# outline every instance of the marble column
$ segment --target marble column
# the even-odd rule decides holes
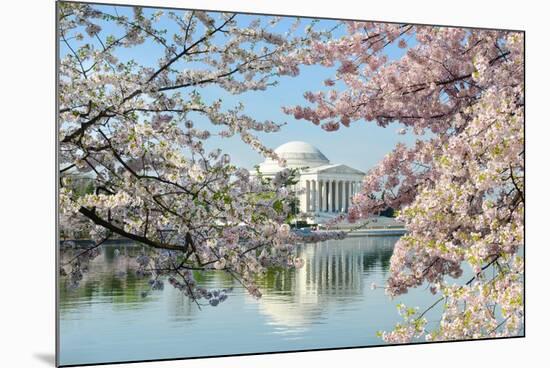
[[[340,205],[339,206],[339,210],[340,212],[344,212],[345,210],[345,196],[344,189],[345,183],[344,181],[340,181],[340,192],[339,201]]]
[[[341,194],[341,190],[340,186],[341,182],[339,179],[337,182],[336,180],[336,192],[335,190],[336,196],[336,201],[335,199],[336,207],[336,212],[341,212],[341,198],[340,200]]]
[[[318,212],[322,212],[323,211],[322,190],[322,182],[321,180],[317,180],[318,194],[317,192],[318,198],[318,204],[317,209],[318,207]]]
[[[321,182],[321,211],[324,212],[326,211],[326,182],[327,181],[323,180]]]
[[[338,212],[338,181],[336,180],[334,180],[334,201],[333,210],[334,212]]]
[[[350,203],[350,194],[349,181],[346,181],[345,184],[345,193],[346,199],[345,208],[345,212],[348,212],[349,207]]]
[[[333,191],[332,200],[333,198],[332,208],[332,212],[336,212],[337,208],[337,182],[338,181],[334,180],[332,182],[333,188],[332,186]]]
[[[343,184],[343,212],[347,212],[348,206],[347,188],[347,181],[344,181]]]
[[[333,191],[332,185],[333,181],[332,180],[328,180],[328,187],[327,194],[328,199],[327,212],[332,212],[333,202],[333,197],[332,199]]]
[[[329,185],[330,187],[330,181],[326,180],[325,189],[325,202],[326,200],[325,208],[325,212],[329,212],[329,200],[330,190]]]
[[[328,200],[327,193],[328,187],[327,180],[323,180],[323,212],[327,212],[328,210],[328,204],[327,206]]]
[[[306,187],[305,204],[305,212],[308,212],[310,209],[310,181],[308,180],[306,180]]]
[[[338,181],[336,180],[333,181],[334,188],[334,192],[333,199],[334,197],[333,208],[333,212],[337,212],[338,203]]]
[[[316,192],[316,186],[317,184],[315,180],[313,180],[311,181],[312,187],[312,196],[311,211],[314,212],[316,211],[316,201],[317,197]]]

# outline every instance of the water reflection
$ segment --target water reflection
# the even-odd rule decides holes
[[[61,279],[60,299],[61,364],[92,363],[106,361],[152,359],[258,352],[380,344],[380,340],[374,336],[377,330],[390,328],[398,319],[393,302],[389,301],[382,290],[369,290],[372,282],[382,284],[386,277],[396,237],[361,237],[301,246],[298,251],[305,264],[300,270],[271,269],[259,282],[264,297],[258,300],[249,296],[235,280],[222,272],[197,273],[195,277],[200,284],[208,288],[234,288],[227,301],[214,308],[208,307],[201,310],[177,290],[169,286],[143,297],[141,292],[149,290],[148,280],[136,277],[131,270],[133,266],[128,255],[135,255],[141,248],[128,245],[106,246],[103,253],[93,261],[79,288],[70,290]],[[115,256],[115,249],[120,249],[120,256]]]
[[[70,288],[67,278],[60,278],[60,312],[79,310],[100,303],[110,303],[115,308],[138,308],[145,300],[139,295],[148,288],[147,281],[141,278],[137,278],[131,268],[136,266],[128,255],[136,255],[140,249],[132,244],[124,244],[116,246],[106,246],[100,255],[90,263],[89,272],[84,274],[84,278],[78,288]],[[120,250],[120,256],[115,256],[115,248]]]
[[[270,270],[261,282],[264,292],[264,296],[259,302],[261,312],[270,317],[271,323],[289,328],[302,330],[305,326],[320,322],[323,318],[323,312],[335,304],[340,309],[345,309],[346,305],[364,298],[365,276],[371,272],[385,272],[388,268],[394,245],[397,238],[390,237],[380,238],[364,237],[348,239],[344,241],[329,241],[313,246],[304,246],[299,251],[299,255],[304,261],[304,266],[298,270]],[[285,328],[284,332],[291,332]]]

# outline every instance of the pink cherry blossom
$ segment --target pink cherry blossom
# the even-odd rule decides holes
[[[426,284],[426,290],[440,297],[435,303],[445,305],[440,325],[427,332],[425,314],[400,310],[406,322],[396,326],[394,331],[380,333],[383,340],[392,343],[415,341],[423,336],[429,341],[518,335],[523,327],[523,273],[521,252],[524,242],[524,79],[523,33],[518,32],[346,21],[347,33],[328,42],[313,42],[303,63],[338,67],[334,78],[344,83],[345,88],[338,92],[306,92],[304,106],[286,106],[282,111],[321,126],[326,131],[336,131],[338,126],[363,121],[385,127],[394,122],[401,124],[400,134],[410,132],[419,136],[414,145],[398,144],[364,179],[361,192],[355,195],[348,217],[351,222],[377,215],[389,207],[398,211],[398,219],[405,223],[408,231],[396,244],[385,291],[393,297]],[[404,56],[389,61],[385,47],[395,45],[405,50]],[[474,276],[464,285],[453,285],[450,280],[458,278],[466,272]],[[405,41],[414,36],[416,44]]]
[[[59,40],[63,51],[59,66],[59,123],[60,225],[62,239],[90,237],[95,243],[83,251],[62,240],[63,273],[76,286],[85,274],[89,260],[98,255],[102,243],[113,237],[126,238],[143,246],[142,252],[132,263],[138,275],[151,278],[152,291],[162,288],[157,277],[166,275],[170,284],[199,305],[217,305],[225,300],[228,290],[205,290],[194,278],[193,271],[224,272],[233,277],[256,298],[262,296],[255,280],[273,266],[292,268],[301,266],[303,261],[296,257],[296,245],[341,237],[340,233],[318,233],[302,236],[292,231],[286,223],[297,195],[290,185],[296,173],[285,169],[271,182],[234,165],[229,154],[220,150],[207,151],[207,142],[214,136],[239,138],[255,152],[283,163],[274,152],[260,141],[257,134],[278,132],[282,124],[272,121],[259,121],[247,114],[243,103],[227,107],[219,100],[207,102],[200,87],[218,87],[234,95],[271,88],[280,75],[296,76],[299,72],[297,50],[302,49],[309,41],[298,35],[299,30],[278,31],[264,28],[259,17],[241,16],[251,21],[245,28],[237,20],[237,14],[196,11],[170,11],[161,22],[162,12],[145,12],[139,7],[133,7],[133,16],[121,15],[113,8],[73,3],[60,3]],[[160,50],[154,58],[158,63],[140,64],[138,56]],[[197,124],[193,114],[198,114],[210,124]],[[321,37],[315,30],[309,30],[310,37]],[[130,60],[122,60],[121,55],[129,55]],[[116,36],[107,34],[115,29]]]

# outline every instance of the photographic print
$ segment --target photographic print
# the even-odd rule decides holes
[[[57,5],[57,211],[57,366],[62,366],[333,349],[518,337],[525,335],[524,262],[525,143],[524,136],[524,31],[355,20],[187,9],[59,1]]]

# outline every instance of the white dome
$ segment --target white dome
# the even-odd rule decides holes
[[[287,166],[289,168],[311,168],[329,164],[331,163],[320,150],[308,143],[300,141],[294,141],[283,144],[274,150],[277,156],[286,160]],[[281,168],[276,161],[268,158],[260,166],[260,171],[265,174],[270,174],[279,171]]]

